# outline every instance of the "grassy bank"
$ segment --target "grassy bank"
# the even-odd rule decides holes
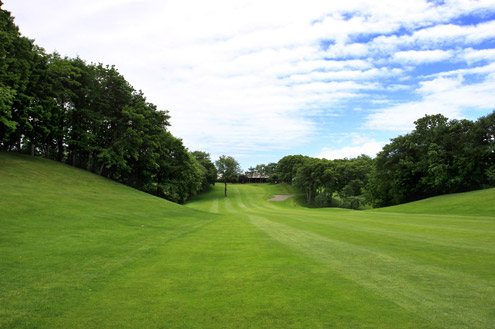
[[[442,208],[442,202],[398,207],[376,211],[356,211],[341,209],[306,209],[290,198],[280,202],[265,201],[275,194],[295,194],[291,186],[262,184],[229,185],[229,198],[224,198],[221,184],[184,206],[176,205],[85,172],[47,160],[0,153],[0,303],[0,328],[345,328],[495,328],[495,218],[490,212],[493,191],[488,190],[470,199],[471,206],[477,201],[477,213],[462,208],[471,194],[459,195],[458,208]]]

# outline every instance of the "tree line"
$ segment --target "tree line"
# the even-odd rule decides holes
[[[323,207],[334,206],[358,209],[366,204],[377,207],[394,205],[443,194],[469,191],[495,186],[495,112],[474,121],[466,120],[450,120],[441,114],[425,116],[415,122],[415,128],[411,133],[393,138],[374,159],[364,155],[351,159],[332,160],[320,159],[299,155],[285,156],[278,162],[272,179],[291,183],[304,193],[308,205]]]
[[[155,105],[149,102],[141,91],[136,91],[114,66],[88,63],[79,58],[63,57],[56,53],[48,54],[32,40],[22,36],[10,13],[2,9],[0,1],[0,148],[6,151],[17,151],[49,158],[87,170],[172,201],[182,203],[195,194],[207,188],[216,181],[216,169],[206,152],[188,152],[181,140],[173,136],[167,129],[170,117],[167,111],[159,111]]]
[[[495,111],[475,121],[465,120],[450,120],[441,114],[424,116],[415,122],[415,129],[410,133],[392,139],[374,159],[364,154],[355,158],[330,160],[298,155],[285,156],[276,163],[260,164],[241,173],[239,165],[232,157],[223,156],[215,163],[225,185],[225,196],[227,196],[227,182],[245,183],[266,181],[271,182],[286,182],[292,184],[302,192],[307,206],[322,207],[340,207],[358,209],[364,206],[377,207],[394,205],[443,194],[469,191],[495,186]]]
[[[474,121],[466,120],[450,120],[442,115],[428,115],[415,122],[415,128],[411,133],[392,139],[376,157],[368,188],[370,201],[376,206],[385,206],[403,203],[443,194],[469,191],[495,186],[495,112]]]
[[[365,195],[365,189],[369,180],[369,175],[373,166],[373,160],[368,156],[364,155],[351,159],[345,159],[331,160],[315,158],[299,155],[286,156],[279,160],[273,178],[279,181],[292,183],[296,187],[305,194],[305,200],[308,206],[326,207],[331,206],[351,208],[357,209],[366,202]]]

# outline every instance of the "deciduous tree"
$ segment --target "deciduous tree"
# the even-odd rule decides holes
[[[231,156],[222,155],[215,163],[217,168],[217,172],[221,175],[221,179],[225,185],[225,189],[224,196],[227,197],[227,182],[234,181],[241,172],[240,164]]]

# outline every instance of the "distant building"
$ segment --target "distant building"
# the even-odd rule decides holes
[[[267,175],[262,175],[258,173],[246,172],[245,175],[247,178],[249,183],[266,183],[269,178],[269,176]]]
[[[270,177],[270,176],[266,175],[262,175],[258,173],[246,172],[246,173],[239,175],[235,181],[242,183],[266,183]],[[218,172],[217,177],[217,181],[220,182],[222,181],[222,174]]]

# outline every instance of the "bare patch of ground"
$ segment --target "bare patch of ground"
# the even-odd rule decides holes
[[[289,198],[295,196],[290,194],[285,194],[283,195],[274,195],[274,197],[270,199],[266,200],[269,201],[283,201]]]

